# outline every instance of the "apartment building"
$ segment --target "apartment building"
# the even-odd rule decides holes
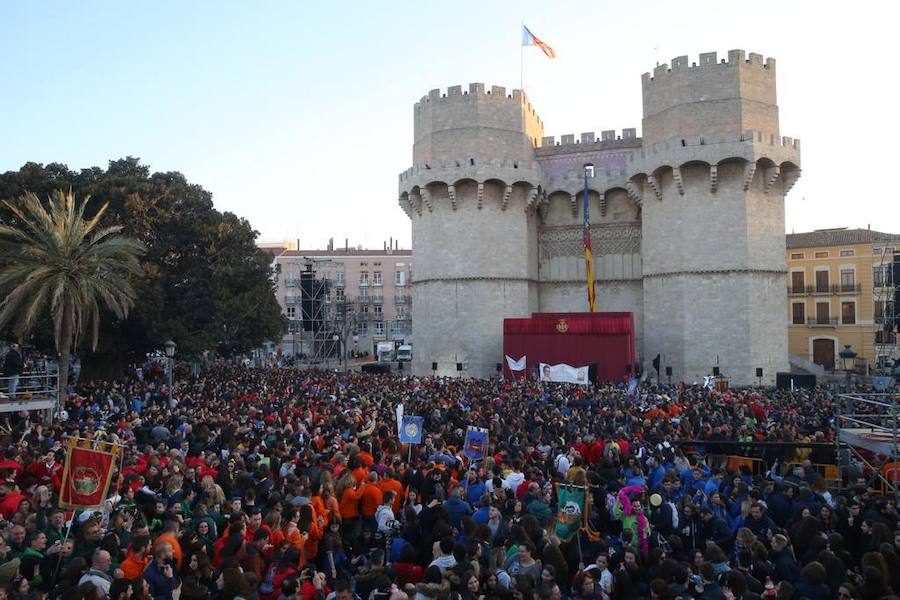
[[[862,369],[875,366],[879,358],[898,356],[896,329],[888,330],[885,326],[895,312],[895,283],[892,271],[895,253],[900,252],[900,235],[861,229],[836,228],[786,235],[788,298],[789,352],[830,370],[845,368],[839,355],[842,349],[849,345],[857,354],[854,367]]]
[[[308,351],[305,339],[304,319],[320,321],[317,326],[328,331],[346,329],[346,347],[348,354],[368,352],[373,356],[375,344],[380,341],[412,343],[411,302],[412,250],[399,248],[399,242],[384,242],[382,249],[365,249],[348,245],[335,249],[332,240],[326,249],[284,250],[274,258],[277,275],[277,297],[290,326],[280,345],[282,353],[289,356]],[[302,274],[306,271],[312,271],[314,295],[319,294],[320,304],[303,306]]]

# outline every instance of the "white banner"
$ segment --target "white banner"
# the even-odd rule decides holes
[[[395,414],[397,423],[398,435],[402,435],[403,430],[402,426],[404,413],[404,407],[402,402],[395,407]]]
[[[517,361],[508,355],[505,356],[509,369],[512,371],[521,371],[525,370],[526,366],[526,355],[524,355]]]
[[[540,363],[539,375],[540,381],[578,384],[586,386],[589,382],[588,376],[589,370],[589,366],[578,367],[574,367],[564,364],[551,365],[543,363]]]

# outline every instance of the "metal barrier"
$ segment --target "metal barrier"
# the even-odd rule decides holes
[[[41,371],[43,372],[26,372],[16,378],[8,376],[0,377],[0,413],[27,411],[46,411],[46,417],[50,417],[58,402],[59,392],[59,377],[57,372]]]

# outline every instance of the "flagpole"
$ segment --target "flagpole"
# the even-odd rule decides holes
[[[524,93],[524,46],[522,38],[524,31],[524,21],[520,21],[520,44],[519,42],[520,50],[520,90]]]

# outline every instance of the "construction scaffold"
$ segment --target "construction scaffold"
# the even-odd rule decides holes
[[[893,393],[878,393],[868,394],[850,393],[840,395],[835,405],[835,425],[836,431],[835,442],[837,449],[848,448],[852,457],[856,458],[876,476],[884,493],[900,501],[900,459],[898,429],[898,403],[900,403],[900,394],[895,390]]]

